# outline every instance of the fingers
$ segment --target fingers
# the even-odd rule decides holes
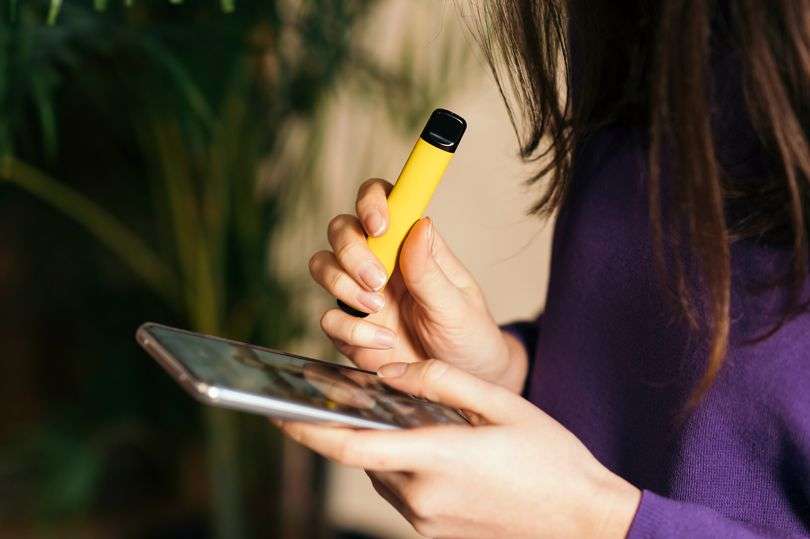
[[[383,287],[388,277],[384,268],[381,263],[368,247],[365,234],[357,217],[346,214],[336,216],[329,222],[327,234],[328,239],[334,253],[341,267],[356,281],[369,290],[377,291]]]
[[[378,371],[384,382],[401,391],[452,407],[472,411],[493,424],[515,424],[536,414],[536,408],[523,399],[502,387],[485,381],[439,360],[431,360],[413,363],[392,363],[381,367]]]
[[[405,502],[396,492],[396,491],[378,478],[370,474],[369,475],[372,485],[376,492],[404,517],[410,521],[414,516]]]
[[[435,230],[429,218],[422,218],[411,229],[403,244],[400,256],[400,268],[403,280],[409,292],[416,302],[426,309],[439,312],[463,311],[465,304],[464,299],[460,290],[448,277],[433,255]]]
[[[349,345],[338,339],[330,338],[330,339],[338,351],[347,358],[354,362],[354,357],[360,350],[360,348]]]
[[[391,183],[378,178],[373,178],[364,182],[359,189],[356,202],[356,213],[366,232],[370,236],[380,236],[387,230],[389,222],[389,214],[387,201],[387,197],[393,187]]]
[[[473,276],[450,249],[432,221],[428,218],[431,222],[432,230],[432,250],[433,256],[436,262],[447,277],[456,287],[463,289],[478,288],[477,284]]]
[[[407,502],[404,498],[404,493],[408,492],[412,479],[412,474],[408,474],[400,472],[375,472],[365,471],[371,481],[373,487],[378,494],[390,504],[404,517],[411,523],[415,522],[416,516],[410,508]]]
[[[284,432],[297,441],[327,458],[347,466],[362,468],[374,471],[413,471],[427,468],[430,463],[431,448],[436,449],[428,436],[415,436],[413,431],[375,431],[323,426],[309,423],[297,422],[283,422],[280,426]]]
[[[378,312],[383,308],[385,301],[382,293],[370,291],[364,288],[344,270],[334,253],[327,251],[320,251],[311,257],[309,264],[309,269],[313,279],[321,285],[326,291],[350,305],[365,312]]]
[[[406,472],[388,472],[370,471],[366,470],[366,474],[371,480],[385,486],[393,492],[397,493],[401,493],[406,491],[414,476],[414,474]]]
[[[390,349],[396,346],[396,334],[389,329],[364,319],[355,317],[337,309],[331,309],[322,316],[320,323],[325,334],[331,338],[339,340],[349,345],[366,348],[381,349]]]

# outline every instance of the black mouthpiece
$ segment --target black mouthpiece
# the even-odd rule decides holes
[[[439,108],[433,111],[420,136],[425,141],[443,150],[453,153],[455,152],[467,126],[466,122],[463,118],[452,112],[444,109]]]

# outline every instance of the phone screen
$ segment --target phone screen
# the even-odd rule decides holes
[[[233,342],[159,326],[151,326],[148,333],[196,378],[208,385],[274,398],[407,428],[438,424],[467,424],[455,410],[411,396],[380,383],[376,374],[350,368],[271,351],[245,344]]]

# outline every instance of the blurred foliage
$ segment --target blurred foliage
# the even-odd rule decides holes
[[[135,325],[145,317],[197,330],[278,347],[304,332],[303,313],[295,302],[295,285],[281,278],[272,248],[275,233],[314,187],[323,144],[326,101],[340,87],[350,88],[362,99],[382,104],[395,129],[413,134],[433,106],[463,77],[469,58],[457,35],[439,38],[436,65],[427,74],[406,45],[396,63],[385,65],[357,39],[378,2],[371,0],[320,0],[241,2],[110,2],[5,1],[0,19],[0,232],[11,236],[5,247],[22,284],[8,300],[20,320],[36,319],[26,341],[16,341],[22,357],[37,357],[37,366],[7,361],[6,369],[31,369],[33,380],[46,380],[31,398],[36,422],[14,430],[0,448],[0,522],[36,521],[47,528],[95,515],[102,519],[129,514],[138,503],[147,525],[196,518],[201,489],[213,507],[213,534],[227,536],[278,534],[279,441],[261,419],[218,410],[204,411],[181,393],[131,344]],[[207,455],[199,454],[202,431],[207,432]]]

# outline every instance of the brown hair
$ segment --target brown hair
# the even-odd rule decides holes
[[[649,129],[649,203],[655,250],[662,270],[664,242],[688,245],[689,259],[697,261],[701,295],[687,283],[683,258],[675,256],[674,281],[677,301],[690,323],[708,329],[709,347],[705,373],[694,389],[687,407],[693,407],[717,377],[726,353],[730,326],[730,241],[738,237],[785,238],[791,243],[793,264],[788,273],[791,302],[774,331],[791,315],[803,309],[800,287],[807,275],[810,148],[808,144],[810,73],[810,0],[742,0],[726,2],[695,0],[627,1],[618,10],[614,2],[593,0],[487,0],[473,7],[478,23],[475,29],[505,101],[521,145],[521,157],[541,164],[528,183],[546,180],[544,192],[530,212],[549,216],[565,199],[571,173],[571,156],[580,141],[599,128],[618,120],[640,124]],[[772,158],[772,172],[747,191],[732,188],[718,162],[711,120],[711,53],[718,40],[739,53],[745,104],[765,153]],[[673,207],[663,210],[685,218],[685,222],[666,218],[662,213],[660,178],[664,148],[679,179],[672,186]],[[725,205],[733,194],[757,209],[743,222],[730,224]],[[699,305],[706,312],[700,324],[694,313]],[[572,48],[577,52],[575,65],[570,64]],[[518,106],[510,104],[510,91]],[[575,74],[576,88],[570,86]]]

